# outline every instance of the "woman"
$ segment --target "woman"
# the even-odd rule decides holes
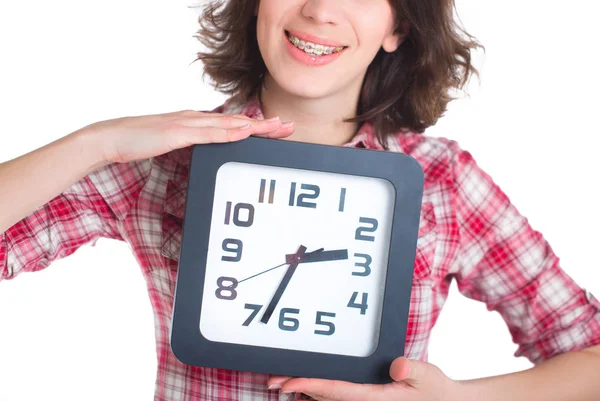
[[[1,215],[0,265],[3,279],[46,266],[54,259],[68,255],[84,243],[101,236],[125,240],[131,244],[149,284],[157,325],[159,367],[156,399],[268,399],[291,398],[299,391],[320,399],[417,399],[563,399],[577,387],[579,399],[592,399],[596,383],[591,380],[598,367],[599,306],[595,299],[587,295],[561,272],[553,253],[512,206],[504,195],[455,142],[425,137],[419,133],[437,121],[449,100],[445,91],[466,81],[470,71],[469,51],[476,43],[460,39],[450,21],[451,4],[422,1],[403,4],[382,0],[341,2],[310,0],[287,2],[264,0],[232,3],[219,15],[208,9],[201,38],[219,38],[219,33],[229,28],[239,29],[223,42],[210,44],[212,55],[201,55],[210,76],[223,88],[231,87],[236,96],[213,113],[186,112],[105,121],[90,125],[49,146],[1,165],[0,178],[18,171],[23,180],[2,180],[2,190],[24,200]],[[348,383],[273,377],[184,366],[174,358],[167,343],[190,144],[243,139],[251,134],[283,139],[404,152],[419,160],[427,176],[420,239],[413,288],[407,358],[398,358],[390,368],[394,384],[373,387]],[[472,382],[454,382],[425,360],[429,329],[448,290],[446,277],[455,277],[465,294],[485,301],[504,316],[522,353],[540,365],[526,372]],[[32,164],[40,168],[55,168],[56,183],[31,182],[25,175]],[[337,52],[334,56],[304,55],[287,43],[318,53],[308,39],[328,46],[320,52]],[[582,373],[565,378],[572,365]],[[65,155],[81,154],[67,166]],[[565,314],[572,317],[568,325],[558,319]],[[559,296],[573,303],[549,302]],[[361,115],[356,121],[344,122],[344,118]],[[487,188],[484,196],[472,188]],[[281,120],[263,121],[281,115]]]

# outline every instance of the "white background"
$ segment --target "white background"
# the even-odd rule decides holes
[[[482,82],[472,79],[469,96],[451,103],[445,116],[426,133],[458,140],[501,187],[534,227],[543,233],[561,259],[563,268],[578,282],[600,296],[600,276],[598,259],[600,211],[597,110],[600,89],[597,20],[600,5],[590,0],[560,1],[524,0],[457,0],[458,13],[466,29],[485,45],[488,53],[478,52],[474,62],[482,71]],[[200,44],[194,37],[197,11],[184,1],[112,0],[97,2],[65,0],[0,3],[0,161],[7,161],[96,121],[130,115],[153,114],[189,108],[203,110],[220,105],[226,96],[214,94],[201,80],[201,63],[192,63]],[[0,400],[152,400],[156,367],[152,313],[143,278],[125,243],[101,239],[95,247],[86,246],[43,271],[0,282]],[[473,378],[522,370],[531,366],[527,360],[511,356],[516,348],[499,314],[487,312],[484,305],[464,298],[454,288],[431,337],[430,359],[454,379]]]

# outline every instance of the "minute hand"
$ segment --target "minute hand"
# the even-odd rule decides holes
[[[327,261],[341,260],[348,259],[348,249],[340,249],[338,250],[334,250],[315,252],[308,253],[301,257],[299,262],[302,263],[320,262]]]
[[[305,252],[306,248],[302,244],[298,249],[297,253],[292,255],[292,260],[285,274],[269,304],[268,305],[266,310],[261,319],[261,322],[266,324],[269,320],[281,297],[298,266],[299,260]]]

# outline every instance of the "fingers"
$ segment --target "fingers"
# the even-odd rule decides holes
[[[405,357],[400,357],[395,359],[392,363],[390,367],[390,377],[395,381],[400,381],[405,380],[410,378],[412,373],[413,379],[415,374],[414,370],[411,371],[411,365],[409,360]]]
[[[206,111],[186,109],[187,110],[183,110],[175,111],[170,113],[166,113],[163,115],[172,115],[180,117],[187,117],[196,118],[204,116],[213,116],[211,117],[219,116],[224,117],[222,116],[229,115],[234,116],[240,118],[250,119],[251,118],[243,114],[222,114],[224,113]]]
[[[408,359],[405,357],[397,357],[392,363],[390,367],[390,377],[397,382],[403,381],[408,384],[414,387],[422,386],[425,383],[429,383],[440,382],[447,378],[438,367],[427,362],[414,359]]]
[[[291,377],[287,376],[271,376],[267,381],[267,385],[270,390],[280,389],[284,383],[291,379]]]
[[[251,119],[245,116],[217,114],[203,114],[205,113],[194,116],[185,114],[176,120],[178,124],[188,127],[203,127],[212,126],[224,128],[233,128],[242,126],[249,123],[260,123],[261,126],[267,124],[272,123],[268,120],[261,120]],[[280,124],[278,119],[276,124],[271,124],[271,126],[279,126]]]
[[[227,129],[228,128],[210,127],[204,127],[194,130],[194,135],[195,143],[219,143],[237,141],[246,138],[253,133],[252,127],[249,123],[244,126]]]
[[[300,398],[299,396],[298,400],[303,400],[314,401],[312,400],[319,401],[334,401],[336,400],[327,399],[319,396],[315,394],[301,393],[300,394]]]
[[[301,392],[306,394],[310,394],[312,398],[328,400],[349,401],[364,401],[375,400],[388,401],[388,398],[383,397],[384,386],[367,384],[361,384],[332,380],[305,378],[294,378],[283,383],[281,391],[286,392]]]
[[[257,136],[271,138],[279,138],[286,137],[290,135],[295,131],[295,127],[293,122],[285,122],[277,129],[273,131],[265,133],[257,133],[252,135]]]
[[[289,136],[289,129],[293,127],[293,122],[281,122],[279,117],[266,120],[258,120],[242,115],[237,114],[227,115],[216,113],[203,113],[199,114],[192,111],[185,111],[180,113],[181,118],[177,120],[178,124],[187,127],[216,127],[229,129],[242,127],[249,123],[257,130],[252,133],[261,136],[274,137],[285,136],[284,130]]]
[[[277,389],[284,393],[302,393],[301,400],[333,401],[395,401],[425,399],[421,397],[424,384],[442,387],[444,389],[440,394],[446,393],[448,387],[443,385],[445,376],[435,366],[419,360],[410,360],[405,357],[397,357],[390,366],[390,376],[395,381],[384,385],[354,383],[335,380],[331,380],[311,378],[294,378],[283,376],[272,376],[268,381],[270,390]],[[427,395],[427,399],[432,398]]]
[[[193,116],[189,111],[181,112],[182,117],[177,119],[176,123],[176,127],[184,127],[187,134],[185,141],[188,143],[215,143],[235,141],[243,139],[251,135],[269,138],[280,138],[288,136],[293,133],[295,128],[293,122],[282,123],[278,117],[267,120],[256,120],[243,115],[227,115],[212,113],[203,113],[199,116]]]

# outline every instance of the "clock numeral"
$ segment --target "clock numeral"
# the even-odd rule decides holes
[[[238,285],[237,279],[230,277],[219,277],[217,280],[218,289],[215,292],[217,298],[227,300],[233,300],[237,297],[237,293],[235,289]],[[225,282],[230,282],[230,284],[225,285]]]
[[[301,312],[299,309],[291,308],[282,308],[279,315],[279,321],[278,325],[281,330],[288,331],[297,331],[300,323],[298,319],[288,315],[297,315]],[[322,330],[314,330],[315,334],[332,336],[335,332],[335,326],[333,322],[323,320],[324,317],[335,318],[336,313],[317,311],[315,324],[318,325],[324,326],[328,329]],[[244,308],[252,311],[248,318],[242,324],[242,326],[249,326],[261,310],[263,305],[245,303]]]
[[[372,261],[372,257],[368,254],[354,253],[354,257],[360,257],[365,259],[365,261],[363,262],[357,262],[356,261],[355,266],[364,268],[364,272],[352,272],[352,275],[357,276],[363,276],[361,277],[369,276],[371,272],[371,268],[370,265]]]
[[[364,217],[360,217],[359,220],[360,223],[366,223],[370,225],[370,227],[361,226],[356,229],[355,234],[355,239],[358,240],[371,241],[372,243],[375,239],[375,237],[370,235],[365,235],[361,232],[373,232],[377,231],[378,223],[377,219],[373,218]]]
[[[245,326],[249,326],[249,325],[255,317],[256,317],[263,305],[249,304],[245,304],[245,309],[249,309],[253,311],[250,315],[242,325]]]
[[[314,332],[315,334],[326,335],[332,335],[335,331],[335,326],[332,322],[324,321],[323,322],[322,317],[335,317],[336,315],[335,313],[331,313],[318,311],[316,317],[316,324],[318,325],[322,325],[328,327],[328,330],[315,330]]]
[[[344,210],[345,202],[346,191],[346,188],[341,188],[340,195],[339,208],[337,209],[341,212],[345,211]]]
[[[296,198],[296,182],[292,182],[291,185],[289,201],[289,206],[294,206],[310,208],[316,208],[317,204],[314,202],[308,202],[303,199],[315,199],[319,196],[320,192],[320,188],[318,185],[308,184],[301,184],[300,189],[305,190],[312,191],[312,193],[300,193]]]
[[[275,191],[276,180],[270,180],[269,194],[268,203],[273,204]],[[266,179],[261,179],[259,198],[258,202],[260,203],[264,203],[264,199],[266,183]]]
[[[296,182],[292,182],[291,184],[289,200],[289,206],[294,206],[295,196],[296,186]]]
[[[357,301],[358,292],[354,292],[347,306],[348,307],[357,308],[361,310],[361,315],[365,315],[367,307],[368,307],[367,302],[368,294],[366,293],[362,293],[362,299],[361,303],[357,303],[356,301]]]
[[[238,239],[229,238],[225,238],[222,243],[222,249],[227,252],[232,252],[236,254],[236,256],[229,256],[223,255],[221,260],[225,261],[238,262],[241,260],[243,245],[242,241]],[[229,245],[233,245],[235,247],[230,247]]]
[[[242,227],[248,227],[253,224],[254,216],[254,205],[247,203],[237,203],[234,208],[233,215],[233,221],[234,225]],[[224,224],[229,226],[230,222],[232,203],[229,200],[226,204],[226,208]],[[240,209],[244,209],[248,211],[248,215],[245,221],[240,219]]]
[[[287,313],[292,314],[299,314],[300,310],[292,308],[282,308],[280,312],[279,321],[279,329],[286,331],[296,331],[299,326],[299,320],[293,317],[285,316]],[[291,323],[291,326],[287,326],[283,323],[287,323],[285,322]]]

